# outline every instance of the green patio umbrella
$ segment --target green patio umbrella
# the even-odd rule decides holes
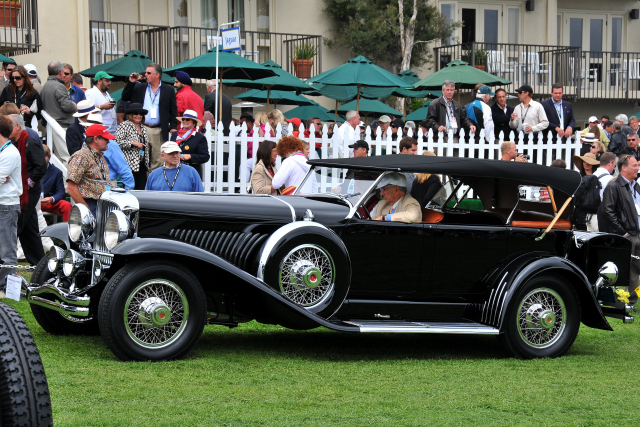
[[[254,80],[274,76],[277,74],[272,70],[232,52],[228,52],[220,50],[218,57],[219,79],[243,79]],[[216,77],[216,48],[212,48],[206,53],[180,63],[165,70],[168,74],[172,75],[179,70],[187,72],[191,78],[211,79]]]
[[[143,74],[147,66],[154,62],[145,54],[138,50],[131,50],[121,57],[79,72],[83,76],[93,78],[99,71],[103,71],[114,77],[111,81],[128,81],[128,77],[134,72]],[[174,78],[164,73],[162,73],[162,83],[174,84]]]
[[[359,102],[361,95],[361,87],[368,87],[408,88],[412,86],[395,75],[374,64],[363,56],[359,56],[348,61],[344,64],[318,75],[307,80],[307,83],[321,83],[326,85],[343,86],[354,86],[357,88],[355,110],[359,110]]]
[[[433,89],[441,89],[444,81],[449,80],[455,82],[457,89],[463,88],[468,89],[474,88],[476,84],[481,83],[490,86],[501,84],[506,85],[512,83],[509,80],[503,79],[469,65],[467,62],[460,60],[454,60],[445,67],[433,74],[423,79],[418,82],[414,83],[413,87],[420,90]],[[458,101],[459,99],[459,91],[458,93]]]
[[[269,60],[261,64],[265,67],[275,72],[275,76],[268,77],[256,80],[248,80],[244,79],[238,80],[226,80],[224,84],[231,86],[264,90],[267,90],[266,109],[268,114],[269,109],[270,93],[273,90],[286,91],[309,92],[315,90],[310,86],[295,76],[282,69],[281,66],[273,61]]]
[[[16,64],[16,61],[4,55],[0,54],[0,61],[12,64]]]
[[[317,105],[316,102],[290,91],[282,91],[276,90],[268,91],[254,89],[234,97],[243,101],[260,102],[266,102],[266,98],[270,96],[270,100],[277,106],[278,104],[283,105],[295,105],[302,106]]]
[[[398,77],[399,77],[408,83],[412,84],[412,85],[420,80],[419,76],[414,72],[409,69],[397,73]]]
[[[365,114],[366,117],[369,113],[384,114],[390,114],[396,116],[401,116],[402,113],[383,103],[378,100],[370,100],[365,98],[360,100],[360,103],[358,111]],[[351,110],[356,110],[357,99],[339,107],[336,111],[343,114]]]
[[[410,120],[411,121],[421,121],[426,119],[429,103],[430,105],[431,101],[427,101],[423,106],[406,116],[406,121]]]
[[[329,110],[319,105],[313,105],[309,106],[303,106],[297,107],[284,113],[284,116],[289,119],[294,118],[298,118],[302,120],[307,120],[312,117],[318,117],[322,121],[334,121],[334,115],[329,113]],[[338,121],[342,121],[339,118]]]

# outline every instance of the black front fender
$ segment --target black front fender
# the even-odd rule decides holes
[[[114,258],[110,270],[117,271],[127,262],[146,257],[169,257],[174,258],[179,257],[196,261],[202,262],[214,269],[220,269],[233,276],[243,285],[249,286],[257,290],[276,303],[281,310],[300,318],[301,322],[311,320],[320,326],[324,326],[331,329],[343,331],[359,331],[358,327],[352,327],[342,324],[335,324],[298,306],[287,299],[264,282],[252,275],[240,269],[223,259],[200,248],[177,241],[155,238],[138,238],[126,240],[119,245],[112,251]],[[189,267],[188,263],[185,267]]]
[[[499,327],[502,332],[504,325],[504,314],[517,288],[533,278],[545,275],[558,275],[568,282],[576,292],[580,300],[581,312],[581,322],[587,326],[594,328],[606,330],[613,330],[604,315],[601,308],[592,291],[592,287],[584,273],[572,262],[563,258],[548,255],[544,256],[539,253],[531,253],[518,258],[506,267],[500,275],[502,279],[505,292],[499,319]]]
[[[64,246],[63,249],[69,249],[69,244],[68,223],[65,222],[52,225],[43,230],[40,234],[41,237],[48,237],[52,239],[57,246]]]

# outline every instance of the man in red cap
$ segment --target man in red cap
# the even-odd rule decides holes
[[[95,217],[98,200],[104,191],[110,190],[114,184],[109,179],[109,168],[104,156],[103,152],[107,150],[109,141],[115,139],[115,136],[109,133],[105,126],[97,124],[88,127],[86,131],[86,144],[70,158],[67,174],[67,191],[75,202],[86,205]]]

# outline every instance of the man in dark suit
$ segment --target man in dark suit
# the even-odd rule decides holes
[[[224,135],[228,136],[229,132],[229,128],[232,118],[232,105],[228,96],[223,93],[222,95],[221,112],[219,110],[218,121],[222,121],[224,128]],[[215,116],[215,101],[218,96],[217,84],[215,79],[211,79],[206,81],[207,94],[204,101],[204,107],[205,111],[210,111]]]
[[[177,105],[175,91],[171,85],[161,85],[162,68],[158,64],[152,63],[147,66],[145,73],[146,83],[137,82],[140,78],[139,73],[132,73],[122,91],[122,100],[141,104],[148,112],[143,123],[147,127],[148,143],[150,155],[150,171],[164,165],[160,153],[162,144],[170,139],[170,133],[177,132]]]
[[[546,131],[551,131],[554,142],[558,136],[562,138],[568,138],[572,136],[575,126],[575,121],[572,106],[569,102],[562,100],[563,92],[563,86],[555,82],[552,86],[551,98],[541,102],[549,121],[549,125]],[[545,131],[545,137],[547,136]]]
[[[514,112],[514,108],[506,104],[507,97],[506,90],[500,88],[495,91],[494,99],[495,101],[491,108],[494,127],[495,139],[499,140],[500,131],[502,132],[504,141],[509,141],[509,135],[512,130],[509,125],[509,122],[511,118],[511,114]]]
[[[72,206],[69,202],[64,199],[65,195],[63,176],[62,172],[55,166],[50,163],[51,152],[48,146],[44,145],[43,147],[47,164],[47,170],[45,175],[41,182],[43,198],[41,200],[41,208],[43,212],[47,212],[63,216],[63,222],[68,222],[69,217]]]

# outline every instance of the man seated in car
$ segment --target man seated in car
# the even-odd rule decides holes
[[[410,223],[421,222],[422,214],[419,203],[407,193],[407,186],[406,177],[400,173],[391,173],[386,175],[377,186],[383,199],[377,205],[375,211],[378,216],[372,219],[380,221],[392,221]]]

